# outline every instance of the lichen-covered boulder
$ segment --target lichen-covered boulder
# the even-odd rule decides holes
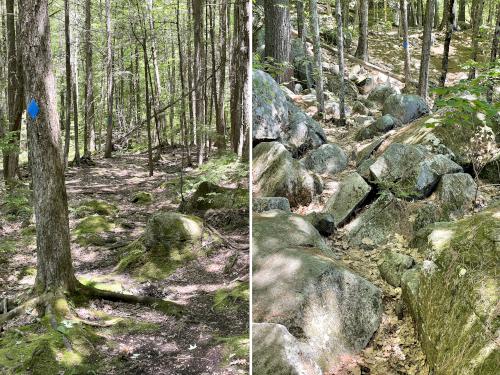
[[[253,120],[252,127],[252,136],[253,142],[277,140],[281,137],[281,127],[288,122],[288,106],[286,96],[273,78],[268,74],[259,70],[253,70],[252,97],[253,102],[252,111]]]
[[[368,115],[369,111],[363,103],[359,101],[355,101],[353,105],[352,111],[353,113],[357,113],[363,115]]]
[[[340,182],[336,183],[335,189],[333,195],[328,200],[323,211],[333,215],[334,220],[336,227],[343,225],[353,212],[357,208],[362,204],[372,189],[358,173],[353,172],[346,175]]]
[[[348,158],[344,151],[338,146],[334,144],[326,144],[310,152],[301,160],[301,164],[307,169],[320,174],[334,174],[346,169],[348,162]]]
[[[412,315],[415,320],[422,347],[431,368],[436,374],[493,374],[497,373],[500,354],[498,331],[500,324],[500,313],[498,307],[498,291],[500,286],[498,276],[498,263],[500,236],[500,208],[498,204],[489,209],[452,223],[441,223],[431,230],[427,240],[422,244],[421,251],[426,253],[426,257],[434,262],[435,266],[428,272],[421,271],[416,275],[404,275],[403,279],[413,280],[410,286],[407,280],[402,284],[410,291],[403,293],[406,303],[411,306]]]
[[[291,212],[290,204],[287,198],[281,197],[262,197],[253,199],[252,205],[253,207],[253,211],[258,213],[272,210],[276,209],[281,210],[287,212]]]
[[[282,125],[282,137],[281,142],[285,145],[296,155],[302,155],[307,151],[319,147],[327,142],[327,138],[320,124],[305,113],[293,103],[289,102],[288,105],[288,122]]]
[[[260,217],[254,217],[253,235],[254,239],[253,256],[253,318],[256,323],[264,322],[281,324],[297,333],[302,337],[301,341],[310,346],[313,359],[326,371],[342,354],[355,353],[364,348],[379,325],[382,311],[381,291],[369,282],[330,259],[327,253],[319,248],[288,240],[284,244],[276,235],[272,222],[263,222]],[[296,222],[296,230],[300,230],[302,224]]]
[[[393,94],[385,100],[383,108],[383,114],[389,114],[398,119],[401,123],[406,124],[411,122],[429,113],[429,109],[427,104],[424,99],[417,95],[397,94]]]
[[[455,162],[465,168],[470,166],[473,162],[470,151],[471,139],[474,135],[477,129],[481,130],[481,126],[466,121],[453,123],[449,121],[451,110],[446,108],[434,113],[430,116],[423,117],[404,127],[396,129],[393,134],[386,138],[377,152],[379,154],[384,152],[391,144],[398,143],[424,146],[430,151],[435,154],[442,154],[448,157]]]
[[[380,105],[383,105],[388,97],[394,94],[398,94],[400,93],[398,88],[392,86],[386,85],[380,85],[372,89],[368,96],[368,100],[369,100],[376,103]]]
[[[330,74],[328,73],[324,75],[325,79],[325,86],[327,90],[333,93],[340,93],[340,76],[336,74]],[[344,78],[345,92],[346,97],[352,100],[356,100],[359,94],[359,91],[357,87],[353,82],[348,79]]]
[[[256,146],[253,150],[253,164],[252,168],[253,182],[253,193],[254,197],[286,197],[289,201],[292,208],[301,205],[309,205],[318,188],[314,178],[297,160],[293,159],[291,153],[287,151],[283,145],[277,142],[264,142]]]
[[[477,190],[477,186],[473,179],[469,174],[463,173],[457,173],[453,174],[447,174],[443,176],[436,190],[438,199],[444,214],[448,219],[451,216],[458,217],[462,215],[473,207],[473,204],[476,197]]]
[[[258,375],[323,375],[322,371],[311,355],[311,350],[307,345],[297,340],[283,325],[270,323],[252,323],[252,349],[253,354],[252,359],[253,374]]]
[[[371,77],[362,77],[355,82],[357,87],[358,87],[360,94],[365,95],[369,94],[375,87],[376,84],[374,79]]]
[[[181,211],[186,212],[192,212],[205,211],[210,209],[214,210],[223,209],[234,209],[247,208],[249,205],[249,193],[247,189],[236,188],[236,189],[222,187],[207,181],[205,181],[198,185],[196,190],[186,202],[181,206]]]
[[[201,240],[203,233],[203,221],[200,217],[185,215],[175,212],[158,212],[150,217],[147,223],[144,235],[144,244],[148,250],[163,251],[170,253],[171,250],[183,250],[187,245],[191,245],[197,243]]]
[[[413,145],[399,144],[395,143],[390,145],[387,149],[370,167],[370,172],[373,179],[377,184],[389,189],[399,196],[422,198],[428,196],[437,184],[443,175],[462,171],[462,168],[444,155],[433,155],[428,152],[426,148],[420,145]]]
[[[407,255],[392,251],[385,251],[383,255],[382,261],[378,267],[381,276],[386,282],[395,287],[399,287],[401,283],[401,278],[404,272],[409,269],[415,264],[413,258]]]

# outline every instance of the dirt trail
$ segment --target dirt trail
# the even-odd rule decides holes
[[[248,331],[248,305],[240,308],[218,310],[214,309],[214,293],[248,272],[248,251],[244,248],[248,241],[248,227],[224,234],[242,248],[237,249],[223,245],[175,270],[167,279],[140,281],[127,273],[117,273],[114,269],[119,259],[120,249],[140,236],[150,215],[160,209],[175,210],[178,206],[177,193],[168,182],[178,177],[180,154],[173,149],[167,158],[157,163],[154,177],[148,177],[147,157],[143,155],[119,155],[112,159],[97,159],[94,167],[68,168],[66,180],[70,211],[70,227],[73,231],[79,220],[76,209],[82,202],[91,199],[99,199],[117,207],[113,228],[103,234],[104,243],[97,245],[77,245],[74,233],[72,237],[72,255],[76,274],[79,279],[92,280],[121,292],[172,299],[184,304],[190,313],[189,317],[175,318],[144,306],[95,300],[88,306],[77,308],[77,312],[80,317],[90,320],[98,319],[104,315],[108,318],[122,318],[131,324],[120,329],[116,327],[97,329],[99,335],[106,338],[105,343],[95,348],[105,358],[100,374],[218,374],[223,375],[247,373],[248,362],[237,355],[237,350]],[[0,298],[6,297],[11,298],[28,291],[34,280],[33,269],[37,266],[34,239],[26,246],[20,246],[22,225],[14,222],[3,226],[1,234],[17,242],[12,256],[2,258],[0,270]],[[135,192],[150,192],[153,197],[152,204],[138,204],[130,202]],[[24,318],[11,323],[18,325],[30,322]]]

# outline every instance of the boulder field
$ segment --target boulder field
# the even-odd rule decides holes
[[[357,132],[355,139],[374,138],[358,147],[349,148],[330,142],[320,124],[307,114],[315,104],[315,94],[302,88],[294,93],[278,85],[267,73],[256,71],[254,75],[253,160],[253,338],[255,374],[327,374],[348,356],[356,355],[364,349],[380,327],[384,306],[382,290],[339,260],[342,252],[354,248],[363,251],[384,248],[376,267],[380,279],[394,288],[401,288],[404,305],[414,321],[416,332],[429,366],[436,373],[490,374],[499,359],[498,342],[498,282],[493,270],[498,267],[499,219],[498,205],[478,213],[478,180],[471,175],[472,155],[466,150],[475,132],[439,121],[450,111],[442,110],[431,114],[426,102],[416,95],[401,94],[398,89],[386,84],[378,85],[359,74],[349,79],[357,93],[347,100],[356,114],[348,132]],[[390,249],[390,243],[398,235],[418,249],[421,256],[416,258]],[[341,236],[347,245],[339,249],[331,239]],[[327,102],[336,96],[326,90]],[[452,360],[460,354],[460,361]]]

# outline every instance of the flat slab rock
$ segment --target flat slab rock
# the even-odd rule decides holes
[[[332,214],[336,227],[343,225],[348,217],[353,213],[355,209],[359,207],[366,198],[372,189],[358,173],[352,172],[345,176],[341,181],[337,183],[337,188],[333,195],[329,199],[325,205],[324,212]]]

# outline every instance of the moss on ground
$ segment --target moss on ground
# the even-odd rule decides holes
[[[242,301],[244,306],[248,305],[249,299],[249,282],[239,282],[234,288],[230,289],[224,289],[218,290],[215,294],[213,304],[214,309],[218,311],[229,309],[237,309],[242,306]]]
[[[119,293],[123,292],[123,288],[122,284],[114,281],[109,280],[105,277],[89,278],[83,277],[79,277],[78,280],[84,285],[93,287],[97,289],[115,292]]]
[[[99,368],[99,358],[93,347],[97,344],[102,343],[104,339],[98,336],[92,328],[81,325],[76,322],[62,321],[56,330],[52,329],[46,317],[38,323],[19,327],[16,331],[7,331],[0,339],[0,369],[4,370],[6,374],[26,374],[51,375],[59,373],[70,374],[83,374],[92,373]],[[68,351],[64,344],[63,337],[67,338],[72,347],[72,351]]]
[[[76,242],[82,246],[90,245],[101,246],[106,243],[105,239],[99,234],[111,231],[115,228],[115,224],[108,218],[104,216],[100,215],[93,215],[84,218],[79,222],[73,231],[74,234],[76,234]]]
[[[98,215],[111,216],[117,213],[118,209],[116,205],[108,203],[104,201],[100,200],[89,200],[82,203],[77,207],[74,210],[76,217],[82,218],[89,215]]]

